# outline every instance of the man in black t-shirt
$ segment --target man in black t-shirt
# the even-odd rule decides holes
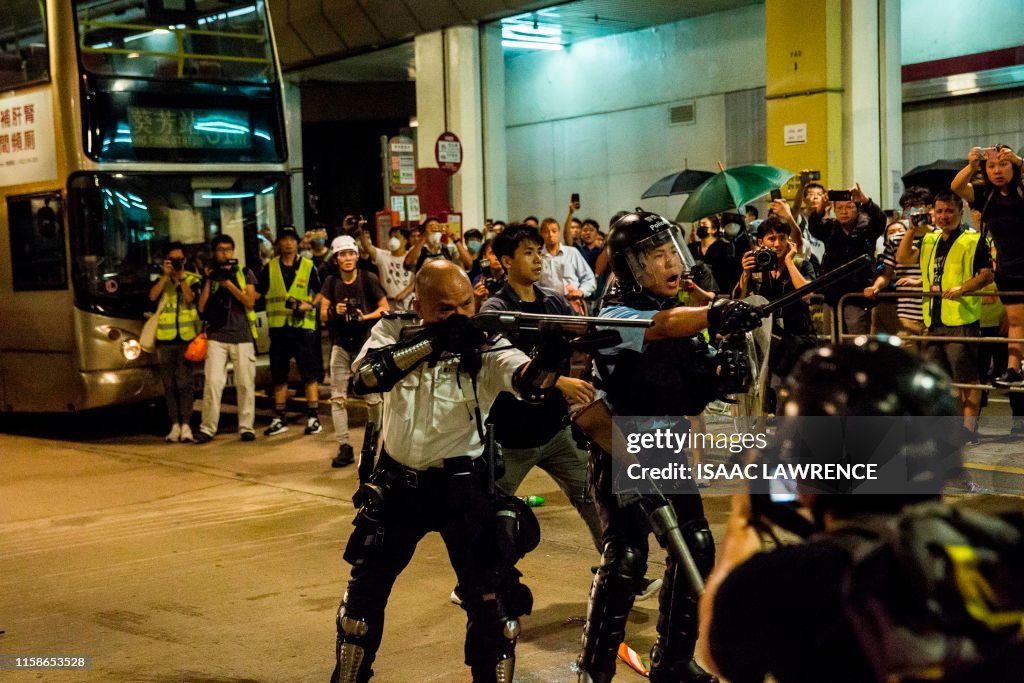
[[[339,447],[338,452],[332,461],[332,467],[343,467],[354,462],[354,453],[349,441],[348,418],[345,405],[348,384],[352,374],[352,362],[369,336],[370,330],[383,313],[389,310],[386,292],[375,275],[357,269],[358,251],[355,240],[349,236],[342,236],[335,240],[333,248],[340,275],[328,277],[321,290],[321,321],[328,324],[332,345],[330,362],[332,418]],[[368,412],[368,422],[372,422],[379,428],[381,424],[381,394],[365,394]]]
[[[743,273],[738,286],[738,298],[743,298],[750,294],[759,294],[771,302],[790,292],[806,286],[814,277],[813,266],[797,252],[794,245],[789,241],[790,226],[773,214],[760,223],[757,230],[758,246],[773,250],[775,257],[773,265],[766,269],[757,269],[753,250],[745,253],[742,260]],[[800,300],[785,307],[779,316],[773,317],[773,331],[796,335],[807,335],[813,333],[811,315],[807,302]]]
[[[579,405],[590,403],[595,397],[594,387],[586,380],[569,377],[567,373],[557,379],[556,388],[540,404],[521,401],[508,393],[499,394],[491,409],[489,420],[494,425],[495,439],[501,446],[505,464],[505,473],[497,484],[512,496],[533,466],[539,466],[556,481],[587,525],[596,549],[601,549],[601,527],[596,508],[587,496],[587,454],[576,447],[568,422],[568,402]],[[574,310],[561,294],[544,290],[536,285],[543,273],[543,241],[536,229],[525,225],[511,225],[493,240],[493,249],[509,277],[506,284],[482,306],[481,311],[516,311],[545,314],[574,315]],[[539,334],[520,333],[508,337],[515,346],[529,354],[536,350],[540,341]]]

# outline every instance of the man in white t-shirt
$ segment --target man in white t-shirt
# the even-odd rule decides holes
[[[404,311],[409,309],[414,287],[411,271],[405,269],[403,264],[406,253],[406,239],[400,227],[393,227],[389,232],[389,240],[386,249],[374,246],[364,225],[361,223],[358,235],[362,247],[367,253],[370,259],[378,268],[380,281],[386,292],[391,311]]]

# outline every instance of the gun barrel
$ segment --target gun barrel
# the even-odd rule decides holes
[[[534,331],[540,328],[541,323],[560,324],[570,328],[584,328],[594,326],[600,326],[608,328],[645,328],[653,326],[653,321],[645,319],[620,319],[583,316],[535,314],[515,311],[488,311],[479,313],[472,318],[473,327],[488,332],[515,332],[527,330]]]
[[[816,278],[800,289],[790,292],[762,307],[763,314],[766,316],[810,294],[820,291],[836,282],[873,263],[872,259],[866,255],[862,255]]]

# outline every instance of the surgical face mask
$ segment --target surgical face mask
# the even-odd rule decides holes
[[[391,237],[388,242],[388,248],[390,251],[394,251],[398,250],[401,246],[401,241],[396,237]]]
[[[742,230],[740,225],[735,223],[730,223],[725,226],[724,230],[726,235],[730,238],[734,238],[740,234]]]
[[[481,248],[481,242],[476,240],[471,240],[466,243],[467,250],[472,254],[478,254]]]
[[[709,230],[707,226],[703,225],[699,225],[696,229],[696,234],[699,239],[707,238],[709,234]]]
[[[429,243],[433,246],[438,246],[441,244],[442,236],[441,232],[431,232],[428,237]]]
[[[321,239],[316,239],[312,241],[312,243],[316,248],[323,247],[325,244],[325,240]]]

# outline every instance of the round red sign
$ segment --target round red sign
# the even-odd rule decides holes
[[[451,132],[444,132],[439,136],[435,145],[435,158],[439,168],[450,174],[454,174],[460,169],[462,162],[462,147],[461,142],[457,136]]]

